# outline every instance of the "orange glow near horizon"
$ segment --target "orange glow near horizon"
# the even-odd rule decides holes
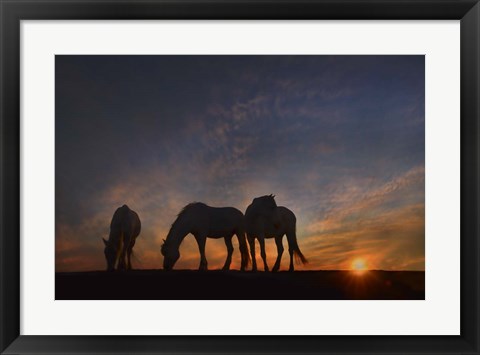
[[[310,262],[306,265],[295,264],[295,270],[350,270],[353,276],[368,274],[368,270],[424,270],[424,257],[421,243],[416,246],[424,237],[424,204],[407,205],[385,211],[380,210],[372,217],[359,218],[357,211],[374,208],[374,204],[368,208],[364,197],[361,203],[350,203],[348,207],[338,208],[335,213],[311,217],[298,213],[297,238],[300,249]],[[104,246],[101,237],[108,238],[111,209],[104,208],[99,212],[83,220],[78,226],[63,222],[56,222],[56,272],[66,272],[102,270],[107,268],[103,251]],[[135,269],[161,269],[163,265],[163,257],[160,252],[160,246],[167,235],[171,224],[184,202],[174,199],[165,206],[153,209],[145,205],[142,197],[154,187],[142,188],[140,193],[126,203],[132,206],[139,206],[135,209],[142,219],[142,231],[135,245],[132,264]],[[175,269],[198,269],[200,256],[195,238],[189,234],[180,245],[181,256]],[[227,256],[227,252],[224,240],[208,238],[206,246],[206,253],[209,270],[222,269]],[[277,249],[274,241],[272,237],[265,242],[268,265],[272,269],[277,257]],[[119,206],[124,188],[114,187],[108,195],[109,205]],[[240,266],[240,256],[237,238],[233,237],[234,250],[231,269],[238,270]],[[289,270],[289,253],[284,251],[280,271]],[[259,269],[263,270],[259,244],[257,240],[256,245],[256,258]],[[284,236],[283,243],[284,247],[288,252],[288,242]],[[160,200],[159,196],[151,193],[152,201]],[[384,238],[383,234],[395,237]],[[372,194],[376,196],[378,193],[376,189]]]
[[[368,270],[367,264],[365,260],[361,258],[357,258],[353,260],[351,267],[355,272],[355,273],[360,275],[364,273],[364,272]]]

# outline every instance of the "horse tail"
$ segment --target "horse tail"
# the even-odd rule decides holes
[[[294,252],[295,261],[297,264],[301,263],[305,265],[305,264],[309,264],[307,259],[302,253],[298,245],[297,239],[296,236],[296,229],[297,228],[293,229],[292,233],[287,234],[287,237],[292,244],[293,254]]]
[[[295,249],[294,250],[294,254],[295,260],[297,264],[301,262],[303,264],[308,264],[308,262],[307,258],[303,255],[298,246],[298,244],[297,244]]]

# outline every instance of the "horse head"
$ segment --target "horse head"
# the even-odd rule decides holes
[[[280,218],[278,213],[277,206],[275,199],[275,195],[271,194],[254,198],[249,208],[252,216],[257,216],[253,218],[257,218],[260,217],[267,220],[275,226],[277,226],[280,222]]]
[[[104,252],[107,264],[107,271],[114,271],[117,252],[115,246],[111,243],[103,238],[101,239],[103,240],[105,247]]]
[[[163,267],[165,271],[169,271],[172,270],[175,264],[178,260],[180,257],[180,253],[178,248],[174,248],[171,243],[170,243],[164,239],[161,248],[161,253],[164,257]]]
[[[252,204],[255,208],[256,209],[260,211],[262,210],[269,211],[274,210],[278,207],[277,206],[275,199],[275,195],[271,194],[270,195],[260,196],[262,197],[257,197],[253,199]]]

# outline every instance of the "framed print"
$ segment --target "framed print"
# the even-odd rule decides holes
[[[2,0],[2,75],[1,352],[7,354],[42,353],[413,353],[478,354],[478,126],[479,6],[476,1],[370,2],[289,1],[271,2],[229,1],[215,4],[201,1],[152,2],[85,1],[31,2]]]

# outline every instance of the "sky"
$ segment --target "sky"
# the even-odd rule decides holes
[[[142,230],[135,246],[133,268],[160,269],[163,262],[160,246],[177,214],[188,202],[199,201],[215,207],[233,206],[244,212],[254,197],[275,193],[277,204],[291,209],[296,214],[298,245],[310,263],[296,269],[349,269],[360,264],[369,269],[400,270],[425,270],[425,77],[424,56],[175,56],[56,56],[55,62],[55,101],[56,271],[102,270],[106,268],[102,238],[108,238],[110,222],[116,208],[126,204],[140,215]],[[198,268],[200,258],[195,239],[189,234],[182,244],[176,269]],[[222,268],[226,257],[224,240],[207,239],[206,253],[210,269]],[[277,254],[274,240],[269,238],[266,242],[269,265],[273,266]],[[232,269],[240,266],[238,244],[235,237]],[[288,269],[287,251],[282,258],[282,269]],[[257,262],[262,266],[257,244]]]

